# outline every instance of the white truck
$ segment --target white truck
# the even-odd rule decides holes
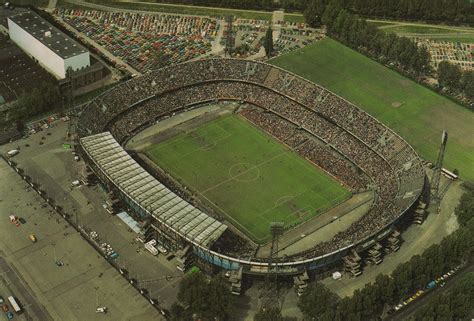
[[[8,300],[10,304],[13,308],[16,313],[20,312],[21,310],[21,309],[17,302],[14,298],[13,296],[9,296],[8,299]]]

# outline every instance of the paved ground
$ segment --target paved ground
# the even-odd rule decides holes
[[[427,248],[433,244],[440,243],[443,238],[454,231],[458,226],[456,218],[454,213],[454,209],[458,203],[459,199],[463,192],[461,186],[461,182],[457,182],[451,185],[443,199],[440,214],[436,214],[434,209],[430,209],[431,212],[423,224],[410,226],[407,231],[402,234],[403,242],[399,251],[385,256],[382,264],[374,266],[368,266],[364,268],[362,275],[356,278],[351,278],[344,276],[341,280],[336,281],[331,278],[324,279],[323,283],[340,297],[351,296],[354,290],[362,288],[367,283],[372,282],[379,273],[389,274],[395,269],[398,264],[408,261],[413,256],[421,253]],[[445,178],[442,176],[441,185],[445,184]]]
[[[122,318],[126,320],[151,320],[159,315],[118,273],[83,240],[79,234],[47,206],[43,207],[44,202],[5,162],[0,161],[0,173],[6,183],[0,186],[1,204],[0,229],[1,233],[0,244],[4,260],[1,267],[5,274],[4,279],[14,284],[17,289],[15,293],[33,320],[97,320]],[[25,219],[27,223],[17,227],[10,223],[8,217],[11,213]],[[99,305],[106,305],[110,311],[106,316],[95,313],[95,308]],[[36,305],[44,305],[51,317],[41,311]],[[30,233],[36,235],[38,242],[32,243],[29,238]],[[60,267],[54,263],[60,259],[65,265]]]
[[[8,184],[1,184],[0,221],[0,235],[9,235],[5,238],[0,236],[0,249],[4,251],[6,260],[16,267],[42,303],[55,319],[68,320],[78,319],[82,310],[93,311],[88,321],[98,317],[95,313],[95,288],[98,287],[98,295],[110,309],[110,318],[117,320],[117,316],[135,320],[159,319],[159,313],[153,308],[70,227],[47,207],[42,208],[39,196],[32,191],[27,192],[25,183],[2,161],[2,176]],[[0,147],[1,154],[19,146],[22,150],[14,159],[35,182],[40,182],[42,187],[66,212],[77,213],[77,220],[83,226],[97,231],[101,238],[111,244],[120,255],[118,263],[130,272],[130,276],[138,280],[141,287],[146,288],[166,309],[175,301],[179,281],[183,274],[176,269],[176,260],[169,261],[162,256],[153,257],[134,242],[136,235],[120,220],[114,216],[110,216],[102,207],[106,194],[98,187],[88,187],[84,186],[74,189],[70,189],[71,182],[77,178],[83,166],[82,162],[75,163],[71,152],[61,149],[67,127],[67,123],[57,122],[56,127],[36,134],[25,140],[21,140]],[[9,223],[8,218],[9,213],[15,213],[27,220],[27,224],[18,228]],[[39,242],[32,244],[28,238],[29,233],[36,233]],[[54,257],[64,260],[65,266],[56,267]],[[45,145],[38,145],[41,140]]]

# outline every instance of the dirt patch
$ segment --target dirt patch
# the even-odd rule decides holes
[[[205,137],[201,136],[198,132],[194,131],[190,133],[190,137],[198,146],[199,144],[199,149],[205,150],[210,149],[215,146],[215,142],[209,142]]]
[[[286,207],[288,207],[296,217],[300,219],[310,214],[310,210],[308,207],[302,208],[299,207],[295,204],[291,202],[286,203]]]
[[[398,102],[392,102],[391,106],[394,108],[398,108],[402,106],[402,103],[397,101]]]

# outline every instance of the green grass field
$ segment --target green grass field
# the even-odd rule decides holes
[[[465,27],[447,27],[439,28],[432,26],[428,25],[424,26],[420,25],[402,25],[398,24],[386,25],[379,24],[378,27],[385,32],[391,32],[396,33],[399,35],[410,37],[420,37],[438,40],[448,41],[453,42],[474,43],[474,29]]]
[[[445,158],[445,167],[451,170],[458,169],[462,178],[474,182],[474,113],[444,97],[410,80],[372,60],[331,39],[327,39],[280,57],[274,59],[269,62],[294,72],[325,87],[352,102],[372,115],[387,125],[407,140],[419,152],[421,156],[435,162],[443,128],[448,131],[449,137]]]
[[[351,196],[350,192],[330,176],[239,116],[225,116],[189,132],[183,133],[151,147],[145,152],[152,160],[192,190],[196,191],[226,214],[230,221],[256,242],[262,243],[269,240],[269,223],[276,221],[285,223],[285,227],[289,227],[309,219]]]

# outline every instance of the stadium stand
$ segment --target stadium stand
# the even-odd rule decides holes
[[[416,153],[402,138],[365,112],[338,96],[317,85],[284,70],[267,64],[235,59],[205,59],[163,68],[121,84],[111,89],[89,103],[80,117],[78,128],[82,141],[108,130],[119,143],[123,143],[139,131],[161,119],[206,103],[231,100],[243,103],[240,114],[330,174],[355,191],[362,191],[369,188],[375,189],[376,195],[373,205],[365,215],[344,231],[338,233],[329,241],[316,244],[308,251],[278,258],[278,263],[291,269],[296,266],[315,267],[339,259],[357,245],[365,242],[386,232],[414,203],[420,195],[424,184],[424,172],[421,161]],[[222,244],[228,243],[218,239],[210,250],[196,247],[194,251],[210,262],[228,268],[234,264],[247,264],[252,268],[266,266],[265,259],[257,259],[246,253],[247,260],[242,259],[242,253],[232,255]]]

